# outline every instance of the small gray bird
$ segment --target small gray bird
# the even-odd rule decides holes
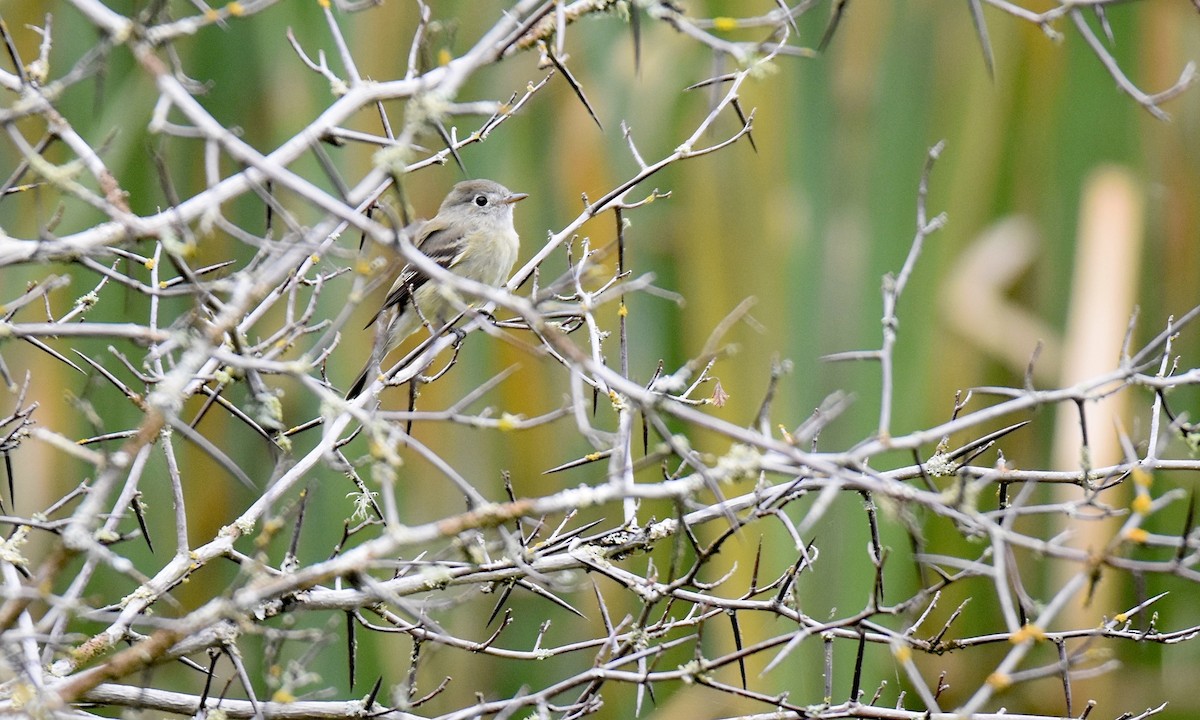
[[[416,247],[436,263],[460,276],[491,286],[498,286],[506,280],[516,260],[519,248],[519,237],[513,225],[513,204],[529,196],[523,193],[513,193],[498,183],[488,180],[470,180],[456,184],[442,203],[436,216],[421,226],[414,241]],[[422,325],[422,316],[438,328],[457,315],[457,306],[437,284],[429,282],[430,278],[412,266],[405,264],[381,307],[367,326],[376,324],[378,334],[371,357],[345,397],[352,400],[362,392],[373,369],[377,369],[386,355]]]

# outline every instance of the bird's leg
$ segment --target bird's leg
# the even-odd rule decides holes
[[[486,309],[476,309],[477,314],[485,318],[489,322],[495,326],[498,322],[498,321],[493,311]]]
[[[439,317],[437,319],[437,325],[432,327],[440,329],[439,333],[448,333],[454,336],[454,340],[452,344],[456,354],[466,336],[466,332],[454,324],[462,316],[461,312],[459,315],[454,317],[450,320]]]

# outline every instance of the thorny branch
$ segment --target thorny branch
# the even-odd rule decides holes
[[[1068,716],[1073,710],[1071,676],[1106,669],[1087,650],[1100,642],[1180,643],[1195,640],[1200,624],[1159,627],[1160,593],[1127,608],[1104,607],[1087,626],[1056,626],[1065,606],[1106,572],[1200,582],[1192,497],[1155,488],[1155,478],[1200,470],[1195,459],[1167,456],[1167,435],[1200,444],[1200,429],[1171,410],[1170,391],[1200,383],[1200,370],[1179,367],[1170,343],[1191,328],[1200,307],[1182,315],[1108,374],[1057,390],[978,388],[1001,398],[990,405],[966,400],[940,425],[901,433],[893,427],[900,300],[927,239],[946,219],[929,213],[928,183],[940,142],[919,177],[915,237],[899,274],[884,279],[882,348],[835,358],[879,360],[882,378],[878,435],[848,449],[821,449],[816,439],[847,405],[839,395],[791,431],[770,422],[777,372],[753,427],[735,425],[706,412],[723,401],[721,386],[703,398],[728,322],[688,362],[640,382],[630,370],[625,297],[655,287],[626,260],[624,218],[671,193],[649,186],[663,169],[753,140],[754,109],[744,112],[740,92],[771,65],[815,54],[799,43],[798,18],[826,3],[776,1],[752,17],[694,18],[673,1],[516,1],[462,53],[426,69],[421,60],[438,8],[420,1],[403,78],[365,79],[340,23],[363,4],[317,2],[336,60],[286,33],[292,61],[327,82],[333,99],[319,116],[274,149],[260,151],[208,111],[175,43],[233,22],[249,22],[273,3],[253,0],[191,11],[156,3],[129,17],[96,0],[70,3],[101,38],[76,64],[54,77],[55,15],[46,15],[33,59],[21,57],[12,27],[0,26],[11,64],[0,76],[8,101],[0,118],[14,160],[0,199],[36,191],[52,206],[98,212],[105,220],[59,235],[64,210],[50,213],[30,239],[0,234],[0,273],[45,267],[37,283],[0,283],[0,376],[8,391],[0,433],[8,500],[0,520],[11,531],[0,547],[0,711],[78,718],[96,706],[237,717],[579,717],[598,711],[606,694],[632,688],[637,707],[666,689],[694,683],[746,701],[764,717],[1051,718],[999,710],[995,697],[1016,682],[1061,676]],[[717,88],[714,101],[672,151],[655,160],[638,150],[632,128],[620,124],[635,170],[547,237],[503,289],[466,281],[436,265],[413,246],[405,211],[384,199],[406,179],[504,131],[550,82],[564,82],[600,125],[568,52],[576,22],[587,17],[628,23],[636,57],[649,21],[737,66],[691,87]],[[180,198],[166,161],[160,176],[168,206],[141,216],[104,157],[58,109],[66,89],[105,72],[116,52],[125,52],[156,91],[147,129],[153,136],[197,141],[206,186]],[[429,337],[349,403],[324,375],[353,307],[390,276],[359,245],[392,249],[464,301],[456,330]],[[1151,433],[1122,463],[1078,472],[976,465],[981,454],[1009,441],[1042,408],[1086,406],[1118,392],[1148,397]],[[532,418],[472,410],[509,372],[486,381],[444,409],[378,410],[375,402],[386,385],[434,383],[456,365],[458,345],[479,330],[546,362],[566,399]],[[589,483],[519,498],[505,470],[505,498],[412,430],[437,424],[509,433],[518,448],[527,430],[568,425],[590,452],[549,472],[589,467]],[[849,497],[863,509],[871,535],[863,561],[872,579],[861,607],[818,613],[797,598],[834,540],[817,534]],[[408,671],[383,690],[339,692],[307,667],[342,632],[353,686],[359,633],[410,642]],[[1066,16],[1125,92],[1152,113],[1191,82],[1191,65],[1165,93],[1146,94],[1126,77],[1088,21],[1092,14],[1108,34],[1104,0],[1065,2],[1037,13],[1005,0],[985,4],[1052,33]],[[97,408],[86,398],[31,398],[32,375],[14,378],[2,354],[27,347],[114,392],[118,405]],[[198,522],[186,451],[254,489],[253,499],[215,533]],[[536,682],[506,697],[461,674],[430,681],[430,647],[453,657],[540,667]],[[301,531],[338,513],[311,518],[310,491],[332,479],[348,479],[355,506],[320,559],[298,559]],[[960,707],[944,712],[943,676],[928,673],[944,652],[1006,649]],[[822,648],[825,698],[772,693],[772,674],[800,648]],[[549,61],[521,85],[482,99],[459,98],[478,71],[529,52]],[[32,453],[49,453],[77,473],[71,490],[22,515]],[[438,470],[455,508],[407,507],[402,456]],[[1031,614],[1014,564],[1030,555],[1069,569]],[[903,593],[880,524],[898,524],[913,543],[916,589]],[[865,694],[867,654],[901,667],[914,695]],[[112,282],[145,299],[146,317],[96,321]],[[173,544],[153,538],[143,497],[162,485],[171,499]],[[574,636],[509,604],[517,592],[582,619]],[[616,267],[580,231],[589,220],[611,212],[619,229]],[[45,403],[70,402],[95,432],[76,438],[38,416]],[[1103,548],[1071,545],[1069,525],[1105,518],[1122,521]],[[330,157],[349,142],[378,147],[371,167],[346,177]],[[244,249],[236,258],[193,267],[193,250],[217,233]],[[987,633],[956,634],[970,601],[998,609]],[[1149,517],[1187,501],[1187,521],[1175,535],[1147,530]],[[856,655],[852,696],[834,699],[835,655]],[[921,527],[926,521],[952,527],[972,553],[932,545]],[[215,422],[249,434],[262,448],[253,461],[211,428]],[[268,219],[266,231],[235,221],[228,205],[254,201]],[[760,546],[752,562],[728,556],[756,535],[773,537],[787,561]],[[95,284],[57,317],[50,302],[69,292],[68,272]],[[1077,500],[1037,504],[1033,488],[1072,485]],[[722,438],[728,448],[719,456],[690,447],[696,433]],[[463,623],[482,599],[495,598],[492,623]],[[1030,668],[1029,657],[1045,642],[1056,646],[1053,664]],[[969,6],[991,68],[983,7]],[[211,584],[200,603],[183,601],[187,584]],[[348,298],[334,318],[325,317],[326,292]],[[1017,519],[1059,519],[1053,531],[1034,531]],[[832,2],[828,40],[850,3]],[[619,306],[618,341],[600,309]],[[886,452],[912,451],[913,465],[897,465]],[[564,256],[568,270],[551,278],[548,260]],[[360,436],[368,447],[362,459],[345,454]],[[354,125],[366,112],[379,124],[375,133]],[[332,616],[336,634],[304,623]],[[705,640],[732,627],[732,646]],[[283,386],[309,402],[284,405]],[[287,651],[301,658],[285,667],[274,660]],[[753,40],[729,40],[732,30],[755,33]]]

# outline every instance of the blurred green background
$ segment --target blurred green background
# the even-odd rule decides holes
[[[1068,21],[1055,24],[1065,39],[1056,43],[1037,27],[988,8],[996,76],[988,75],[965,2],[860,0],[852,4],[827,52],[813,58],[779,58],[770,72],[744,85],[742,105],[755,111],[754,141],[670,167],[630,195],[670,190],[671,197],[627,214],[629,266],[686,302],[648,293],[628,297],[631,376],[645,383],[661,359],[670,371],[700,351],[711,330],[745,298],[758,298],[749,320],[735,324],[726,339],[738,349],[713,369],[732,399],[712,414],[743,425],[753,421],[777,358],[792,363],[774,405],[772,424],[794,429],[835,389],[853,393],[853,406],[819,437],[822,450],[845,449],[878,430],[879,367],[870,363],[822,364],[821,354],[880,346],[881,277],[899,271],[914,235],[917,183],[930,145],[948,141],[930,181],[929,214],[948,213],[948,225],[929,239],[900,305],[894,436],[949,419],[956,391],[984,385],[1020,386],[1037,340],[1046,343],[1035,378],[1040,388],[1078,379],[1077,360],[1115,368],[1118,352],[1096,327],[1123,333],[1136,304],[1135,347],[1199,301],[1200,90],[1165,104],[1174,120],[1161,123],[1123,94]],[[624,121],[648,163],[672,152],[706,115],[712,95],[681,88],[732,68],[663,24],[643,21],[641,69],[635,70],[629,25],[616,13],[573,24],[567,35],[568,62],[605,126],[601,133],[560,76],[486,140],[461,152],[469,172],[532,195],[516,209],[523,261],[579,212],[581,192],[594,200],[637,170],[619,128]],[[202,104],[262,152],[272,151],[330,103],[327,82],[303,67],[284,39],[289,27],[307,52],[337,55],[316,2],[287,2],[176,42],[185,73],[208,87]],[[140,214],[165,206],[150,150],[163,153],[182,196],[204,187],[202,148],[193,141],[146,136],[155,89],[119,48],[96,79],[70,87],[56,107],[103,155]],[[602,464],[549,477],[540,472],[591,450],[566,422],[519,434],[488,433],[439,424],[419,428],[416,434],[492,497],[503,497],[497,469],[509,470],[519,496],[603,480]],[[1200,670],[1196,643],[1171,648],[1099,643],[1125,664],[1116,674],[1077,681],[1075,713],[1093,697],[1103,718],[1171,701],[1164,718],[1194,717],[1200,706],[1187,681]],[[1109,9],[1117,60],[1131,79],[1148,92],[1166,88],[1200,52],[1200,19],[1189,2],[1122,3]],[[422,408],[444,408],[490,374],[517,362],[520,369],[480,404],[531,416],[561,405],[567,384],[557,365],[481,335],[471,337],[455,371],[422,392]],[[139,415],[105,383],[85,379],[30,347],[8,341],[0,349],[18,377],[33,369],[39,423],[75,438],[130,427]],[[817,618],[846,616],[862,605],[871,584],[861,503],[849,496],[814,531],[823,555],[799,586],[803,610]],[[582,655],[535,666],[432,650],[417,696],[452,674],[448,710],[479,682],[488,697],[506,696],[542,673],[565,676],[589,665]],[[395,1],[339,19],[363,76],[383,81],[402,76],[416,15],[415,3]],[[54,77],[96,42],[96,33],[68,3],[0,0],[0,10],[27,61],[40,40],[24,26],[54,15]],[[193,543],[205,542],[249,501],[249,494],[193,448],[184,446]],[[1159,607],[1159,629],[1196,625],[1195,587],[1149,579],[1147,588],[1114,574],[1070,622],[1086,628],[1164,588],[1178,590]],[[585,621],[516,593],[517,624],[503,637],[510,647],[529,648],[542,618],[555,621],[543,645],[570,641],[598,622],[587,583],[568,597],[590,617]],[[1077,469],[1078,453],[1045,410],[1002,448],[1017,468]],[[19,452],[18,510],[30,512],[79,482],[81,468],[28,444]],[[306,522],[301,561],[326,556],[350,510],[348,482],[325,469],[310,488],[318,509]],[[504,10],[505,2],[434,2],[434,46],[459,55]],[[802,705],[821,702],[820,642],[755,681],[762,662],[750,664],[752,683]],[[411,458],[402,484],[405,520],[419,523],[458,510],[462,503],[433,468]],[[946,708],[962,702],[1007,648],[918,659],[931,683],[947,671]],[[528,52],[475,75],[457,99],[506,99],[545,75]],[[728,593],[739,593],[761,532],[769,576],[796,560],[790,541],[778,526],[754,527],[721,555],[741,568]],[[358,694],[379,675],[393,685],[408,671],[409,640],[362,634]],[[711,717],[752,709],[699,687],[659,688],[655,717]],[[996,631],[993,593],[983,582],[950,592],[925,629],[930,636],[964,596],[980,592],[950,636]],[[199,426],[263,483],[270,466],[265,445],[215,413]],[[99,280],[78,267],[0,268],[3,301],[49,271],[73,275],[72,288],[51,298],[57,315]],[[13,237],[34,238],[55,204],[31,193],[0,200],[0,228]],[[334,384],[348,385],[369,345],[368,306],[352,318],[328,371]],[[1065,713],[1059,681],[1052,676],[1000,695],[998,704],[1030,713]],[[407,177],[407,197],[428,216],[461,173],[452,163]],[[346,697],[340,616],[300,618],[327,633],[332,644],[311,667]],[[907,537],[885,512],[896,600],[916,587]],[[1045,602],[1067,568],[1022,555],[1022,576],[1032,596]],[[145,318],[145,300],[109,286],[90,319]],[[212,567],[174,594],[191,608],[236,576],[232,567]],[[1142,391],[1110,409],[1136,440],[1145,439],[1151,397]],[[883,647],[868,652],[867,695],[882,681],[891,697],[906,685]],[[681,2],[695,17],[768,12],[774,2]],[[479,640],[491,633],[477,622],[493,600],[483,596],[443,622]],[[1093,417],[1098,465],[1118,459],[1112,416],[1098,409]],[[300,423],[319,410],[297,384],[283,379],[286,423]],[[927,525],[932,551],[978,555],[951,525]],[[169,493],[164,483],[145,487],[158,537],[170,538]],[[351,184],[371,165],[369,148],[328,149]],[[801,44],[814,47],[829,17],[830,3],[820,3],[799,20]],[[203,239],[201,259],[250,258],[247,248],[217,234]],[[849,692],[854,644],[836,645],[834,701]],[[261,231],[262,205],[251,197],[226,206],[227,217]],[[69,204],[56,232],[66,234],[97,223],[98,213]],[[630,717],[634,691],[612,686],[601,717]],[[1075,271],[1088,247],[1095,256],[1123,259],[1083,283]],[[583,228],[595,248],[613,242],[614,218],[605,214]],[[326,317],[336,316],[350,283],[343,277],[321,299]],[[1193,367],[1200,344],[1193,331],[1178,340],[1182,367]],[[778,623],[744,623],[749,642],[785,631]],[[599,578],[618,618],[637,608]],[[1181,512],[1151,519],[1150,529],[1176,533]],[[692,432],[693,446],[724,453],[726,441]],[[328,188],[311,155],[292,168]],[[0,173],[7,175],[18,161],[9,142],[0,143]],[[116,369],[104,341],[76,345]],[[327,267],[351,263],[358,238],[346,237],[344,255],[325,259]],[[90,423],[72,396],[102,409],[102,428]],[[364,110],[352,126],[378,133],[378,115]],[[717,121],[713,141],[737,130],[732,114]],[[130,554],[151,574],[163,560],[137,550]],[[544,280],[566,267],[561,251],[545,265]],[[714,653],[733,644],[715,631],[704,639]],[[1055,662],[1052,647],[1039,650],[1026,666]],[[690,647],[658,663],[665,668],[690,660]],[[30,119],[17,126],[33,142],[42,129]],[[389,391],[384,406],[403,408],[406,393]],[[877,469],[912,462],[899,455],[877,459]],[[1189,488],[1194,476],[1180,473],[1161,482]],[[612,428],[611,410],[601,405],[596,424]],[[459,118],[460,136],[478,127],[478,120]],[[391,103],[392,125],[400,126],[404,106]],[[671,507],[645,507],[642,516],[671,514]],[[599,316],[615,329],[615,304]],[[113,579],[114,598],[133,587]],[[293,202],[303,223],[317,217]],[[1180,392],[1176,412],[1196,400]],[[616,519],[615,506],[589,515]],[[141,4],[111,2],[122,13]],[[71,160],[60,146],[51,159]]]

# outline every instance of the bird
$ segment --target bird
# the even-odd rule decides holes
[[[513,222],[513,204],[527,198],[527,193],[514,193],[495,181],[479,179],[459,182],[448,193],[435,216],[420,226],[414,240],[415,247],[437,264],[459,276],[493,287],[501,285],[509,276],[519,251],[519,237]],[[401,270],[380,308],[365,327],[377,326],[377,336],[371,356],[346,395],[348,401],[361,394],[373,369],[406,338],[423,325],[423,317],[435,327],[442,327],[457,314],[457,306],[433,280],[411,264],[406,264]]]

